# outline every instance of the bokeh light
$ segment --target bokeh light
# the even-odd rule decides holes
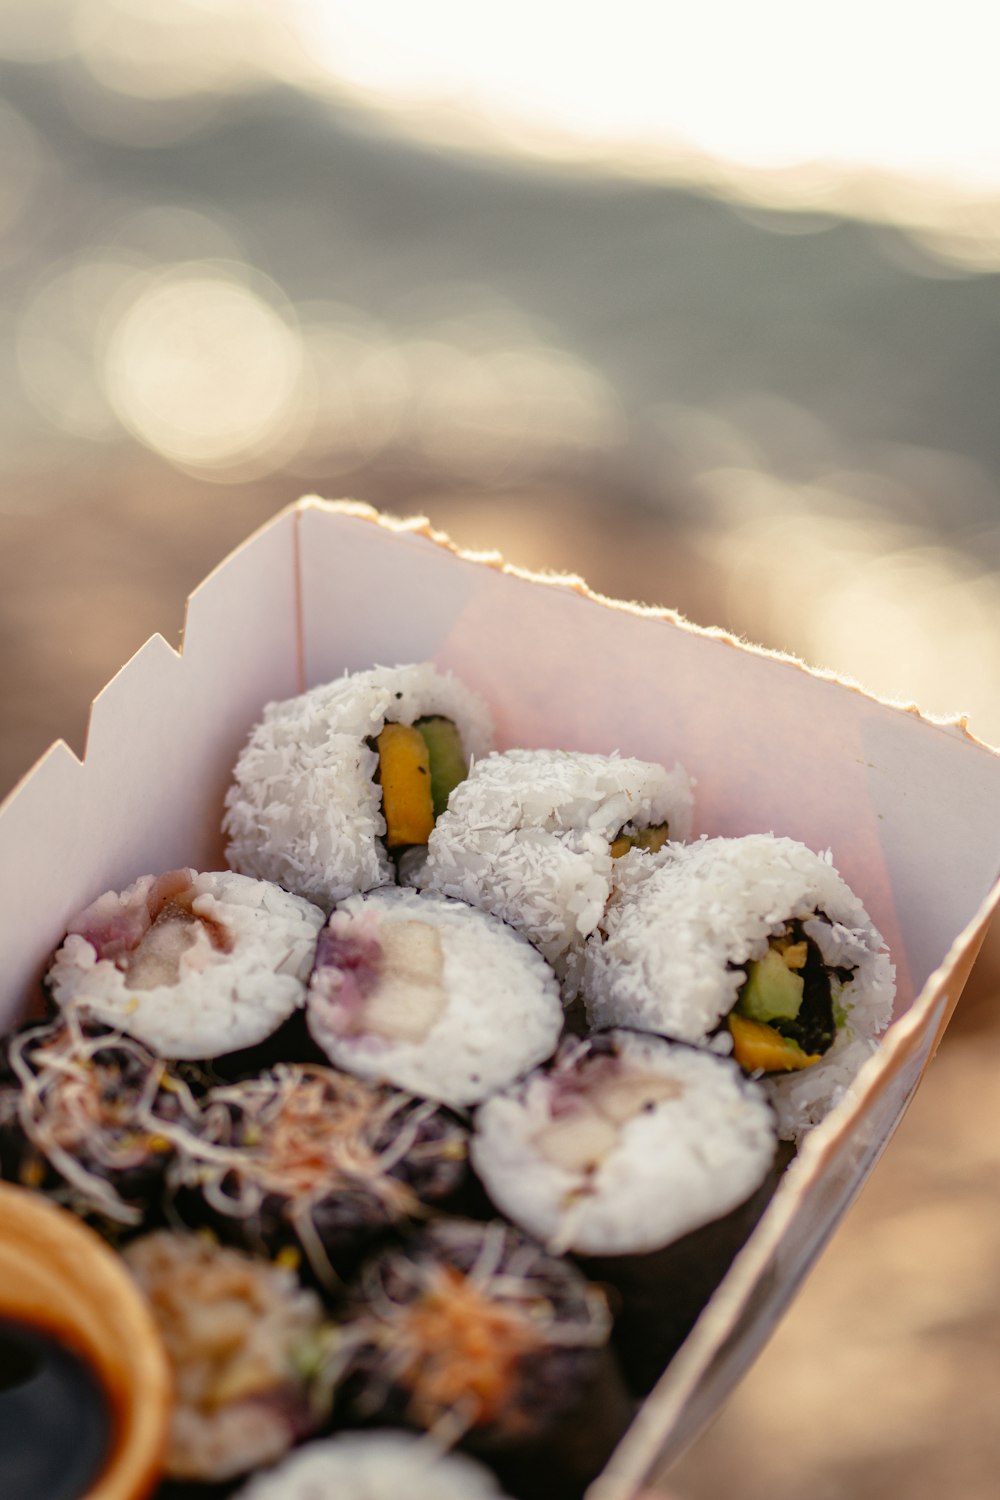
[[[176,267],[149,285],[141,285],[109,334],[104,360],[104,379],[108,398],[122,422],[142,442],[178,465],[218,478],[232,479],[271,471],[280,462],[281,444],[294,424],[302,367],[301,342],[293,316],[275,287],[255,277],[253,286],[221,264],[197,262]]]

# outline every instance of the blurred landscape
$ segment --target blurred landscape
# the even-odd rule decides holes
[[[461,543],[533,568],[579,573],[599,592],[665,606],[829,668],[937,716],[966,715],[976,736],[1000,745],[1000,156],[970,130],[968,154],[927,170],[763,152],[751,163],[679,135],[671,141],[611,130],[612,89],[597,100],[606,114],[573,132],[565,88],[558,122],[514,117],[475,75],[413,74],[420,48],[408,33],[397,54],[353,6],[225,0],[0,0],[0,692],[0,796],[57,736],[82,753],[90,698],[154,629],[178,642],[185,595],[235,543],[301,493],[357,497],[397,514],[424,513]],[[872,1181],[766,1352],[725,1412],[666,1481],[681,1499],[873,1500],[881,1494],[995,1496],[999,1451],[988,1408],[1000,1369],[998,1086],[1000,940],[989,941],[940,1056]],[[968,46],[969,99],[989,48]],[[463,39],[457,8],[448,6],[451,56]]]

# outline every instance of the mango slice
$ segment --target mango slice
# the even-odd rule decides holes
[[[379,758],[379,778],[382,787],[383,809],[387,827],[387,846],[391,848],[426,844],[434,825],[434,811],[428,749],[421,732],[410,726],[391,723],[385,725],[376,741]]]
[[[610,851],[613,858],[619,858],[633,848],[654,853],[659,852],[667,842],[669,835],[669,824],[665,822],[632,833],[620,834],[611,844]]]
[[[820,1061],[822,1054],[806,1054],[795,1040],[784,1037],[771,1026],[732,1013],[727,1020],[734,1040],[734,1057],[743,1069],[749,1072],[760,1070],[767,1072],[793,1071],[808,1067]]]

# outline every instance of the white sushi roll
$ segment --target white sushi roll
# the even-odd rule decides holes
[[[317,1500],[320,1496],[346,1500],[418,1500],[504,1500],[495,1475],[466,1455],[442,1453],[430,1437],[390,1430],[371,1433],[352,1432],[306,1445],[267,1473],[258,1475],[239,1491],[234,1500]]]
[[[272,884],[229,872],[205,873],[185,869],[141,877],[122,893],[106,892],[72,920],[47,978],[57,1004],[136,1037],[163,1058],[205,1059],[254,1045],[271,1035],[302,1003],[324,914],[320,909]]]
[[[600,923],[610,891],[614,862],[635,842],[637,859],[646,856],[642,845],[689,838],[692,820],[692,780],[679,765],[669,771],[656,764],[613,756],[553,750],[513,750],[492,755],[475,765],[468,779],[455,790],[431,837],[420,885],[484,908],[526,934],[564,979],[569,997],[576,991],[578,959],[584,940]]]
[[[372,747],[387,725],[411,727],[429,719],[449,721],[457,731],[464,767],[492,747],[492,726],[486,705],[453,676],[426,664],[371,669],[345,676],[292,699],[268,704],[239,757],[227,799],[223,828],[228,837],[227,860],[234,870],[274,882],[327,908],[351,894],[394,881],[395,873],[386,845],[387,829],[378,749]]]
[[[795,1139],[831,1108],[876,1045],[875,1039],[891,1019],[895,973],[882,938],[829,859],[788,838],[753,835],[735,839],[706,839],[687,847],[673,847],[643,862],[630,854],[617,863],[614,894],[600,931],[587,944],[583,985],[588,1016],[594,1028],[623,1025],[735,1052],[746,1069],[765,1073],[784,1139]]]
[[[567,1039],[555,1063],[483,1104],[477,1112],[471,1148],[472,1165],[497,1209],[556,1253],[569,1251],[588,1256],[633,1255],[655,1251],[728,1214],[761,1187],[772,1165],[777,1145],[774,1115],[760,1086],[745,1077],[733,1061],[652,1035],[618,1030],[587,1039]]]
[[[473,1105],[527,1072],[554,1052],[563,1017],[557,980],[548,965],[526,940],[489,915],[449,899],[389,886],[343,902],[321,934],[307,1001],[307,1022],[311,1033],[335,1065],[363,1077],[454,1106]]]

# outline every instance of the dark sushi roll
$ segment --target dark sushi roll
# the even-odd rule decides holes
[[[784,1139],[796,1140],[836,1104],[876,1047],[876,1037],[890,1021],[895,987],[894,970],[882,939],[860,902],[826,856],[790,839],[755,835],[732,839],[705,839],[689,846],[671,846],[642,860],[629,853],[616,863],[613,896],[599,930],[587,943],[583,991],[593,1027],[628,1026],[731,1053],[748,1073],[763,1076]]]
[[[125,1262],[148,1301],[165,1346],[174,1377],[175,1395],[165,1465],[167,1476],[212,1486],[278,1460],[297,1442],[317,1431],[328,1418],[333,1396],[336,1331],[326,1320],[318,1296],[300,1285],[290,1269],[217,1245],[210,1236],[159,1231],[132,1241],[123,1251]]]
[[[510,1225],[453,1219],[438,1221],[406,1245],[385,1251],[365,1265],[343,1331],[355,1347],[344,1389],[352,1416],[363,1422],[424,1429],[446,1444],[455,1442],[488,1460],[512,1495],[527,1497],[577,1496],[600,1470],[627,1425],[631,1410],[607,1344],[612,1325],[606,1297],[568,1262],[554,1257]]]
[[[555,1251],[575,1253],[588,1273],[615,1287],[622,1299],[614,1334],[626,1375],[637,1390],[647,1390],[683,1341],[768,1201],[778,1177],[776,1121],[761,1085],[745,1077],[732,1060],[652,1035],[620,1030],[585,1039],[568,1038],[551,1068],[543,1069],[478,1109],[472,1148],[473,1165],[496,1207]]]
[[[186,1083],[162,1060],[154,1057],[139,1041],[99,1026],[85,1025],[73,1014],[42,1025],[29,1025],[7,1039],[0,1049],[0,1176],[45,1192],[84,1217],[126,1228],[140,1226],[159,1196],[168,1164],[198,1117],[198,1104]]]
[[[272,1035],[303,1003],[323,912],[274,885],[235,874],[182,869],[142,877],[121,893],[108,891],[72,919],[46,979],[57,1005],[131,1034],[163,1057],[203,1061],[254,1046]]]
[[[196,1216],[207,1219],[222,1237],[271,1255],[289,1244],[302,1250],[315,1276],[328,1285],[352,1267],[360,1250],[384,1229],[427,1214],[427,1206],[455,1193],[465,1178],[468,1130],[444,1108],[392,1089],[376,1087],[326,1067],[285,1064],[254,1078],[214,1089],[206,1096],[196,1138],[176,1161],[170,1176],[181,1209],[194,1198]]]

